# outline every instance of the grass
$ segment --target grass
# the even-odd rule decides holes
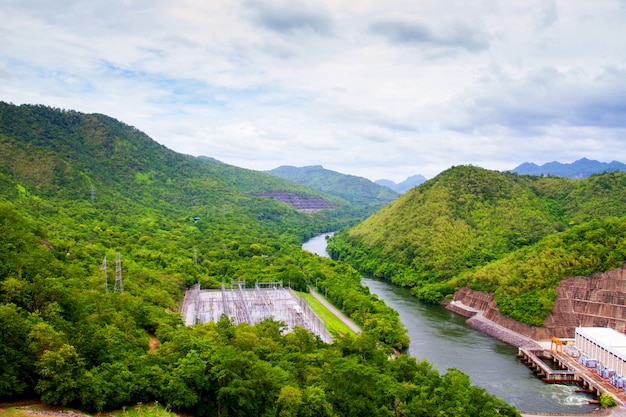
[[[329,310],[316,299],[309,293],[299,292],[298,295],[304,297],[308,300],[310,304],[312,309],[324,320],[326,324],[326,328],[331,334],[335,334],[344,335],[349,333],[354,335],[354,332]]]
[[[176,414],[168,410],[162,406],[157,403],[147,404],[146,405],[139,403],[133,407],[128,408],[124,408],[123,410],[112,413],[113,416],[118,417],[175,417]]]
[[[37,402],[35,403],[24,405],[16,405],[12,406],[10,405],[5,408],[0,408],[0,415],[3,417],[31,417],[35,414],[40,417],[57,417],[61,415],[70,415],[69,412],[71,412],[73,417],[78,416],[87,415],[76,410],[57,406],[48,406]]]
[[[41,404],[32,404],[30,405],[23,405],[11,407],[4,409],[0,409],[0,413],[2,417],[32,417],[34,412],[40,417],[57,417],[67,415],[68,417],[85,416],[90,415],[79,411],[63,407],[52,406],[48,406]],[[145,404],[139,403],[137,405],[119,410],[104,412],[100,414],[107,416],[122,417],[176,417],[176,414],[168,410],[158,403]]]

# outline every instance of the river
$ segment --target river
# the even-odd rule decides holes
[[[388,282],[362,277],[362,283],[387,304],[398,311],[401,319],[407,329],[411,342],[407,353],[430,362],[442,373],[449,368],[456,368],[469,375],[473,384],[480,386],[524,412],[575,413],[587,413],[598,407],[587,404],[590,398],[587,394],[575,393],[576,386],[544,383],[516,358],[517,349],[473,329],[465,323],[465,318],[449,311],[440,306],[426,304],[416,299],[407,289],[396,286]],[[326,235],[320,235],[308,241],[303,245],[303,249],[328,257],[326,250]]]

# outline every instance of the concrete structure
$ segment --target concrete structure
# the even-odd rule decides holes
[[[286,332],[292,331],[296,326],[304,328],[319,336],[326,343],[332,342],[332,337],[325,328],[325,324],[312,309],[306,299],[298,296],[290,289],[283,288],[282,283],[272,282],[256,282],[254,288],[247,288],[244,281],[233,281],[229,290],[223,284],[220,290],[201,290],[198,284],[187,291],[183,303],[182,312],[186,325],[218,321],[222,315],[226,315],[236,324],[244,323],[255,324],[269,318],[284,322]]]
[[[583,381],[576,372],[570,371],[566,365],[561,361],[557,355],[542,349],[535,349],[519,348],[518,358],[525,364],[541,379],[547,383],[580,383]],[[549,361],[558,364],[561,370],[554,369],[547,364]]]
[[[611,328],[591,327],[579,327],[575,329],[575,343],[578,350],[588,357],[597,359],[600,364],[607,368],[613,369],[617,375],[626,376],[626,335]]]

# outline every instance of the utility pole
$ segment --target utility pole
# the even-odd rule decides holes
[[[121,261],[121,257],[120,252],[116,252],[116,277],[114,287],[114,292],[118,292],[120,293],[124,292],[122,276]]]
[[[108,278],[106,260],[106,256],[105,254],[102,264],[101,269],[104,273],[105,283],[105,292],[109,293],[108,292]]]

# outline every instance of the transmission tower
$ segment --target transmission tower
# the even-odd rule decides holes
[[[95,201],[95,188],[92,182],[91,187],[90,195],[91,203],[94,203]]]
[[[106,260],[106,256],[105,254],[102,264],[101,269],[104,273],[105,283],[105,292],[109,293],[108,292],[108,278]]]
[[[116,252],[116,275],[114,287],[114,292],[117,292],[122,293],[124,290],[123,285],[122,274],[121,263],[121,259],[120,252]]]

